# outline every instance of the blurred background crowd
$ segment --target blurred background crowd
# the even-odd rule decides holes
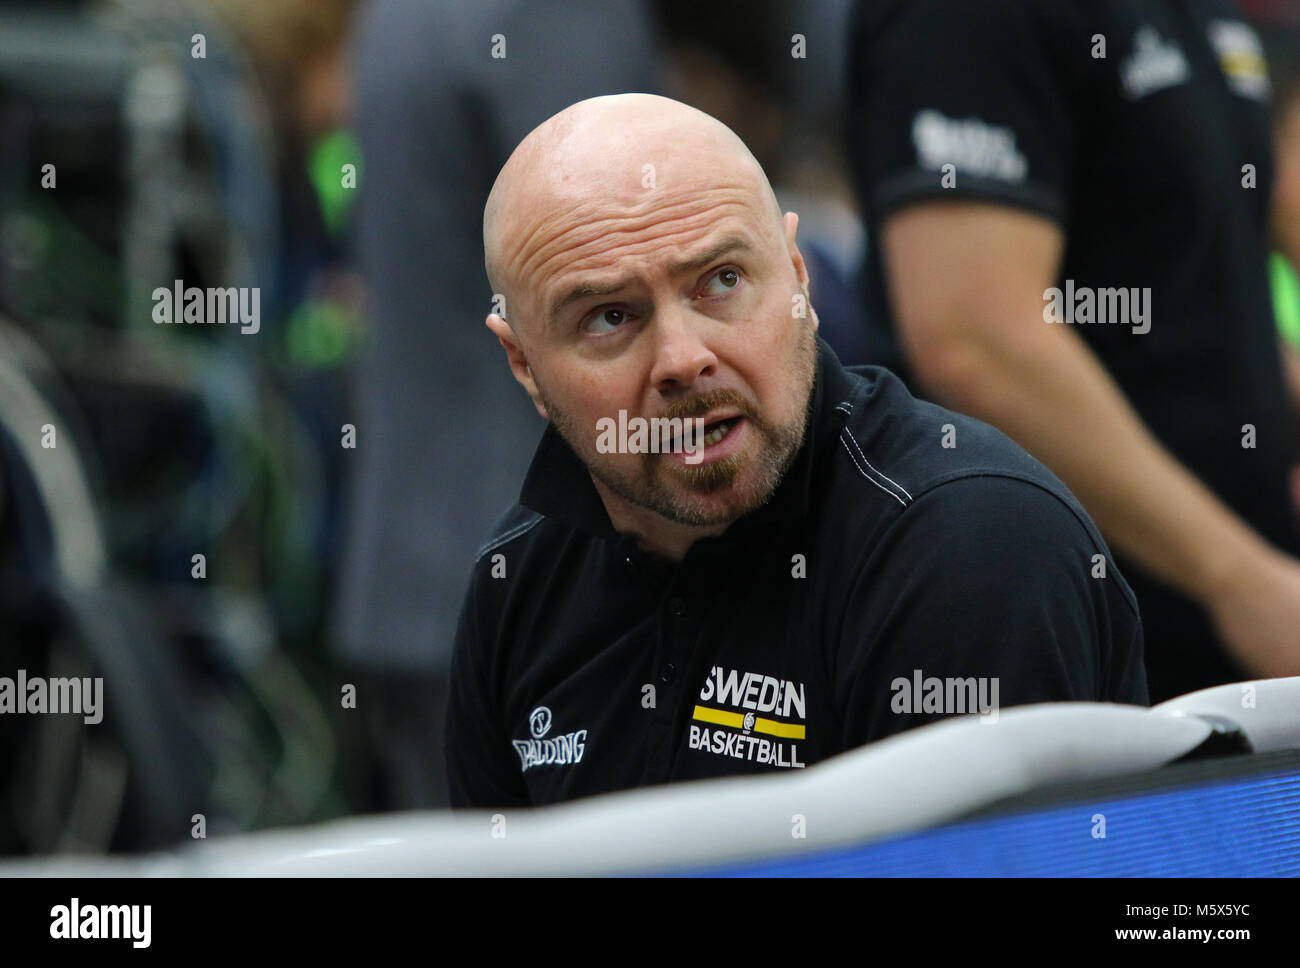
[[[767,171],[784,210],[795,210],[823,334],[846,363],[872,363],[865,228],[845,152],[849,0],[166,0],[0,0],[0,675],[104,676],[105,721],[94,728],[65,716],[7,716],[0,720],[0,854],[153,849],[189,839],[200,814],[209,835],[385,810],[443,806],[442,715],[452,638],[473,552],[514,499],[543,427],[482,322],[492,303],[482,264],[481,211],[498,169],[526,132],[563,107],[594,94],[649,90],[693,104],[735,129]],[[1300,209],[1300,5],[1242,4],[1264,38],[1273,74],[1279,208]],[[261,328],[156,325],[151,292],[173,285],[259,289]],[[1278,330],[1300,350],[1300,286],[1281,255],[1272,266]],[[806,57],[791,57],[792,36],[804,37]]]

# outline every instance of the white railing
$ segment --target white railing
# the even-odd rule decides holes
[[[1257,752],[1300,747],[1300,677],[1229,685],[1190,694],[1154,707],[1083,703],[1053,703],[1010,708],[988,723],[975,715],[945,720],[848,752],[804,770],[675,784],[620,792],[549,807],[495,811],[427,812],[354,818],[304,828],[240,835],[184,847],[171,853],[119,860],[51,857],[0,864],[0,876],[302,876],[583,875],[648,873],[759,859],[872,841],[942,824],[995,801],[1055,783],[1111,777],[1157,769],[1199,746],[1214,729],[1202,715],[1228,720],[1239,726]]]

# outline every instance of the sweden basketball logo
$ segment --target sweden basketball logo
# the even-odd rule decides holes
[[[806,765],[801,759],[799,743],[806,739],[806,698],[804,684],[755,673],[714,666],[710,670],[694,708],[688,734],[687,748],[785,768],[800,768]]]

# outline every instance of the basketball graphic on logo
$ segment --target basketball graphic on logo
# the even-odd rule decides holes
[[[539,739],[545,736],[551,726],[552,715],[548,707],[540,706],[531,711],[529,722],[531,732],[533,737]]]
[[[743,722],[743,730],[745,734],[749,734],[754,728],[756,718],[753,711],[746,713]]]

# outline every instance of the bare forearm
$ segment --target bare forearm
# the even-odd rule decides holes
[[[973,337],[949,342],[939,360],[917,368],[933,393],[947,405],[999,427],[1056,472],[1081,500],[1110,542],[1161,579],[1203,602],[1231,575],[1268,548],[1260,538],[1156,441],[1089,349],[1073,331],[1048,325],[1028,318],[1013,348]]]

